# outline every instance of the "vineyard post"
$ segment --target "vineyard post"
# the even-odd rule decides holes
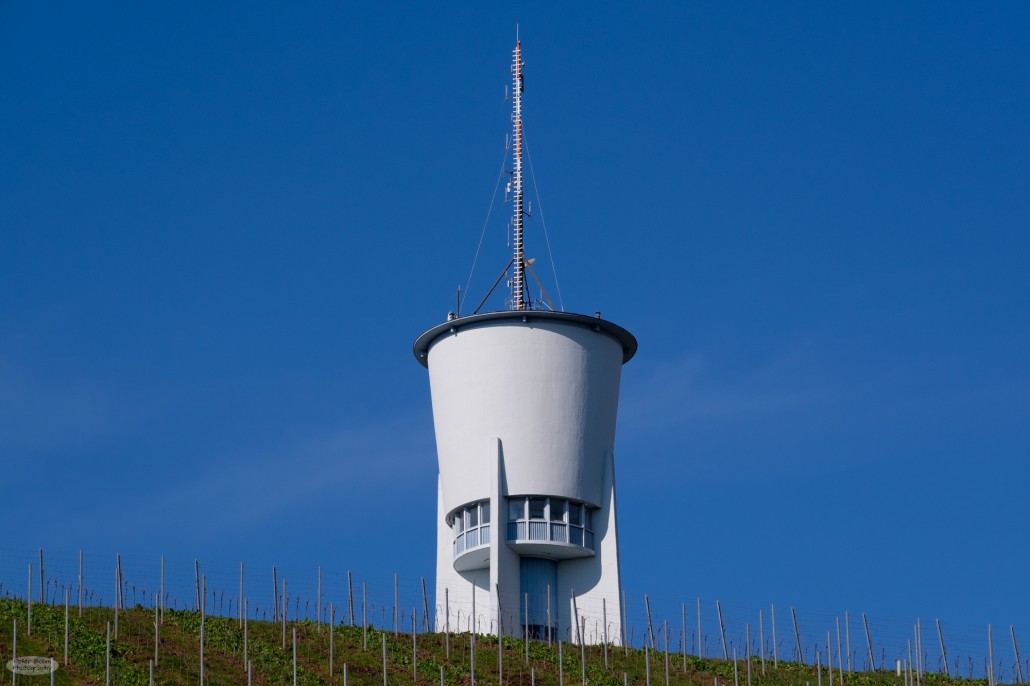
[[[68,666],[69,640],[69,592],[67,588],[65,591],[65,611],[64,654],[64,665]]]
[[[576,628],[577,638],[578,642],[582,644],[584,638],[581,633],[580,621],[575,593],[574,589],[571,589],[570,595],[572,600],[573,616],[572,618]]]
[[[871,671],[875,671],[875,662],[871,638],[871,635],[866,614],[863,611],[862,616],[866,639],[869,659],[869,668]]]
[[[581,686],[586,686],[586,670],[585,647],[585,639],[586,617],[580,618],[581,626],[579,627],[580,631],[581,665]]]
[[[828,680],[829,686],[833,686],[833,674],[831,633],[828,629],[827,634],[827,658]]]
[[[750,624],[746,623],[746,645],[745,652],[747,664],[747,686],[751,686],[751,661]]]
[[[155,601],[154,610],[154,656],[153,663],[156,664],[159,658],[159,625],[160,617],[159,602]]]
[[[647,642],[645,640],[644,645],[645,675],[645,686],[650,686],[650,669],[649,650]]]
[[[445,656],[448,661],[450,656],[449,643],[449,635],[450,631],[449,622],[449,588],[445,587]]]
[[[850,640],[850,630],[849,613],[846,609],[845,614],[845,634],[847,654],[847,658],[848,672],[851,673],[853,669],[852,664],[852,650]]]
[[[912,625],[913,640],[916,644],[916,686],[921,686],[922,681],[921,668],[922,659],[920,653],[922,650],[922,645],[919,640],[919,618],[917,618],[916,623]]]
[[[363,650],[368,650],[367,641],[367,616],[366,593],[366,583],[362,581],[362,618],[363,640]]]
[[[161,555],[160,560],[160,620],[163,624],[166,603],[165,590],[165,559],[163,555]]]
[[[624,649],[624,655],[628,657],[628,643],[626,639],[628,634],[627,621],[627,613],[626,592],[622,591],[622,615],[621,634],[621,638]]]
[[[109,620],[107,623],[106,647],[105,656],[105,686],[110,686],[110,666],[111,644],[111,624]]]
[[[602,597],[602,614],[604,650],[604,661],[605,669],[607,670],[609,666],[608,655],[608,643],[609,641],[606,606],[606,598]]]
[[[199,610],[201,601],[200,577],[199,568],[199,561],[195,558],[195,608]]]
[[[525,664],[528,664],[529,651],[528,646],[528,593],[524,593],[524,625],[523,629],[524,639],[524,658]]]
[[[434,623],[431,624],[428,607],[428,598],[426,586],[425,577],[421,577],[421,581],[423,596],[423,606],[424,628],[425,632],[430,632],[434,630]]]
[[[724,658],[728,660],[729,658],[729,653],[727,645],[726,634],[724,620],[721,608],[721,603],[718,599],[716,602],[718,619],[719,623],[721,642]]]
[[[1015,658],[1015,663],[1017,674],[1017,679],[1018,683],[1024,684],[1022,666],[1020,660],[1020,656],[1013,625],[1010,625],[1010,631],[1012,642]]]
[[[329,631],[330,645],[329,668],[329,676],[331,680],[333,675],[334,647],[335,614],[334,605],[331,601],[329,608]]]
[[[697,616],[698,620],[697,625],[697,653],[699,658],[703,657],[701,640],[702,634],[702,606],[700,596],[697,599]]]
[[[355,626],[353,591],[352,574],[349,569],[347,573],[348,587],[348,602],[349,624],[351,627]]]
[[[293,686],[297,686],[297,650],[296,627],[293,627],[291,632],[292,648],[292,672]]]
[[[119,595],[120,583],[118,567],[116,565],[115,574],[115,581],[114,608],[115,612],[114,617],[114,636],[117,641],[119,637],[119,607],[120,609]]]
[[[912,651],[912,639],[908,639],[907,643],[908,647],[908,664],[907,662],[908,669],[905,675],[908,686],[912,686],[915,681],[915,674],[913,670]]]
[[[946,675],[950,678],[950,667],[948,663],[946,648],[943,636],[941,624],[939,619],[935,619],[939,640]],[[1018,650],[1017,652],[1017,667],[1018,665]]]
[[[473,631],[470,635],[470,682],[472,686],[475,686],[475,634]]]
[[[992,627],[989,623],[987,632],[989,653],[989,664],[990,668],[987,675],[988,681],[988,686],[994,686],[995,682],[994,677],[994,668],[995,664],[993,646]]]
[[[44,565],[44,552],[42,546],[39,550],[39,557],[40,561],[39,570],[39,603],[42,604],[45,602],[45,593],[44,586],[45,582]]]
[[[821,652],[816,645],[816,664],[817,682],[817,686],[822,686],[822,677]]]
[[[280,611],[281,627],[281,637],[282,649],[285,650],[286,646],[286,625],[288,614],[287,580],[284,578],[282,582],[281,613]]]
[[[798,662],[804,665],[804,658],[796,616],[795,608],[791,607],[791,612],[793,625],[796,641],[796,645],[798,656]]]
[[[272,569],[273,591],[272,618],[273,623],[278,621],[279,594],[278,587],[277,570],[274,564]]]
[[[413,669],[413,681],[417,683],[417,610],[413,607],[411,622],[412,627]]]
[[[547,598],[546,617],[547,615],[547,628],[548,646],[551,646],[552,632],[551,607],[551,589],[550,584],[547,584],[546,592]]]
[[[838,654],[838,669],[839,683],[843,686],[843,657],[841,649],[842,648],[841,643],[840,620],[839,616],[835,617]]]
[[[205,632],[206,600],[206,575],[201,577],[199,591],[200,604],[199,608],[200,612],[200,641],[199,646],[200,668],[200,686],[204,686],[204,654]]]
[[[28,573],[27,592],[26,596],[27,600],[27,635],[31,636],[32,605],[32,564],[29,562],[28,569]]]
[[[737,647],[735,644],[733,651],[733,666],[734,682],[734,686],[739,686],[738,656]]]
[[[652,619],[648,595],[645,593],[645,605],[647,620],[648,635],[652,651],[655,649],[655,643]]]
[[[765,655],[764,632],[763,614],[762,609],[759,609],[759,620],[760,646],[760,655],[762,674],[764,677],[766,673],[765,662]]]
[[[317,584],[316,607],[316,624],[318,633],[321,633],[321,620],[322,612],[321,608],[322,596],[322,569],[320,565],[317,568]]]
[[[78,552],[78,616],[82,617],[82,552],[80,549]]]
[[[149,686],[154,686],[154,662],[155,661],[151,660],[149,666]]]
[[[664,642],[665,662],[665,686],[669,686],[669,645],[668,622],[666,619],[663,623]]]
[[[399,629],[399,597],[398,576],[395,572],[394,577],[394,595],[393,618],[393,623],[394,637],[397,638]]]
[[[243,627],[244,633],[244,663],[248,665],[248,674],[250,662],[249,657],[249,599],[244,599],[244,623]]]
[[[681,602],[682,626],[681,635],[683,667],[684,673],[686,673],[687,638],[686,621],[685,602]]]
[[[774,668],[778,668],[778,650],[776,634],[775,613],[774,604],[770,604],[770,609],[771,613],[770,617],[771,625],[773,658]]]

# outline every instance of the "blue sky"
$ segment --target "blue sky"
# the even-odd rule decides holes
[[[525,121],[537,189],[526,242],[551,290],[544,221],[566,310],[602,314],[636,334],[641,351],[624,369],[617,447],[624,586],[667,603],[717,598],[750,612],[771,602],[833,615],[847,609],[901,622],[940,617],[962,627],[1030,626],[1026,590],[1030,417],[1030,286],[1026,272],[1030,210],[1030,8],[1025,4],[658,3],[649,6],[219,3],[0,5],[0,210],[0,454],[4,470],[5,576],[18,575],[35,548],[174,560],[188,579],[194,557],[230,569],[240,558],[262,571],[275,562],[307,574],[318,565],[375,578],[433,575],[436,466],[427,376],[409,352],[412,340],[452,310],[455,286],[466,284],[501,162],[510,117],[503,98],[516,22],[526,51]],[[496,206],[469,291],[479,297],[506,261],[506,207]]]

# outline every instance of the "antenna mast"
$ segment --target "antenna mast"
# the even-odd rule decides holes
[[[513,131],[513,160],[514,250],[514,273],[511,285],[511,310],[527,310],[527,302],[524,295],[525,269],[525,260],[523,236],[523,221],[524,217],[522,167],[522,148],[523,144],[521,110],[521,97],[523,86],[521,44],[518,38],[513,54],[512,72],[513,80],[513,109],[512,113]]]

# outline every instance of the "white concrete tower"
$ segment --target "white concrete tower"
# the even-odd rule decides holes
[[[622,643],[622,604],[617,532],[614,443],[621,368],[636,352],[637,342],[628,331],[599,317],[533,308],[524,277],[532,262],[524,258],[522,235],[521,47],[516,43],[513,66],[513,187],[515,255],[509,265],[512,288],[507,310],[452,317],[421,335],[414,344],[414,355],[429,371],[439,468],[436,600],[436,629],[522,636],[579,641],[590,643]]]

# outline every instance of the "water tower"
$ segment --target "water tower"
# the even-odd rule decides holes
[[[507,310],[454,316],[427,331],[414,342],[414,355],[429,371],[439,468],[437,528],[436,629],[522,636],[543,639],[622,643],[622,604],[617,531],[614,441],[621,368],[636,352],[637,342],[628,331],[595,315],[572,314],[533,303],[524,277],[532,269],[524,254],[522,166],[522,64],[520,43],[516,43],[513,64],[513,123],[511,189],[514,256],[505,271],[511,286]]]

